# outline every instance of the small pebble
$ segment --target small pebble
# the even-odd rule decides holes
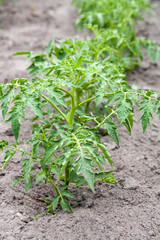
[[[155,236],[155,233],[151,230],[147,233],[151,236]]]
[[[139,184],[134,178],[130,177],[131,178],[127,178],[124,183],[124,189],[133,190],[137,189],[139,186]]]

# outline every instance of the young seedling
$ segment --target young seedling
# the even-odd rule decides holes
[[[143,131],[145,131],[152,117],[152,111],[160,115],[160,101],[157,94],[154,90],[146,91],[139,89],[136,85],[131,86],[127,83],[125,69],[132,68],[132,62],[137,62],[139,57],[143,57],[138,45],[142,43],[150,47],[150,55],[155,57],[155,49],[159,47],[151,41],[136,39],[134,34],[131,42],[131,35],[126,39],[128,28],[125,23],[128,21],[128,15],[123,15],[123,11],[119,11],[119,16],[123,16],[123,19],[118,28],[124,31],[114,29],[111,22],[107,31],[90,23],[89,28],[94,31],[95,37],[86,40],[70,39],[63,40],[56,43],[52,40],[46,48],[46,52],[39,53],[27,52],[19,52],[14,55],[26,54],[28,60],[32,62],[29,68],[29,75],[33,76],[32,80],[24,79],[13,79],[10,83],[4,84],[0,84],[0,98],[2,115],[6,122],[10,122],[15,138],[15,142],[11,144],[5,140],[0,141],[0,149],[6,153],[2,165],[2,170],[10,160],[17,152],[21,152],[22,174],[14,181],[13,186],[18,183],[21,179],[25,179],[25,190],[28,191],[34,179],[38,185],[41,180],[46,183],[50,183],[55,193],[52,200],[50,199],[45,200],[49,205],[47,210],[51,213],[55,213],[56,209],[59,205],[66,211],[73,212],[68,199],[75,197],[70,186],[75,187],[86,184],[95,193],[95,183],[102,181],[109,183],[116,183],[113,174],[113,161],[108,151],[107,147],[103,142],[99,133],[103,128],[107,133],[116,143],[119,147],[118,128],[122,124],[127,128],[130,134],[134,121],[135,110],[134,106],[137,105],[137,109],[142,112],[141,120]],[[22,119],[25,120],[26,110],[28,106],[34,114],[32,121],[32,134],[25,143],[31,147],[28,151],[22,148],[19,136]],[[117,5],[111,1],[107,2],[116,7],[116,13],[112,19],[113,23],[118,21],[118,11],[120,4],[124,7],[124,1],[120,1]],[[130,15],[130,24],[132,24],[134,18]],[[102,7],[104,1],[100,0],[98,4],[101,2]],[[87,15],[88,8],[84,11]],[[107,21],[102,28],[106,27]],[[86,2],[82,1],[85,7]],[[138,1],[132,1],[132,4]],[[103,15],[104,7],[102,10]]]

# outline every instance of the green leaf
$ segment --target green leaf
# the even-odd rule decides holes
[[[64,100],[64,96],[62,92],[59,91],[54,89],[54,87],[47,87],[46,90],[52,98],[56,98],[55,99],[58,105],[62,106],[67,107],[67,106]],[[53,99],[51,100],[53,101]]]
[[[3,148],[7,147],[9,145],[8,141],[3,140],[1,141],[0,142],[0,150],[3,151]]]
[[[28,105],[34,113],[35,115],[41,117],[39,118],[43,119],[43,112],[41,108],[38,100],[33,97],[35,96],[30,96],[28,94],[27,98],[27,101]]]
[[[122,100],[120,104],[117,106],[118,114],[119,115],[117,115],[120,120],[121,125],[126,119],[131,112],[132,110],[131,102],[129,101]]]
[[[19,51],[21,52],[17,52],[13,54],[12,55],[12,56],[21,55],[28,55],[32,52],[28,51]]]
[[[52,165],[50,168],[51,172],[55,174],[59,174],[60,172],[60,167],[59,169],[56,165]]]
[[[87,182],[89,186],[93,193],[95,193],[94,186],[94,181],[93,177],[94,177],[93,173],[91,171],[91,160],[83,156],[82,156],[78,158],[77,162],[79,165],[79,167],[78,172],[82,174]]]
[[[103,179],[103,181],[107,182],[108,183],[118,183],[118,181],[114,179],[116,178],[114,176],[110,176],[108,177]]]
[[[31,171],[33,170],[32,165],[32,164],[34,160],[31,156],[29,159],[25,159],[21,161],[25,163],[24,164],[22,168],[23,168],[23,171],[25,180],[26,186],[29,186],[29,182],[30,183],[32,178],[31,177]]]
[[[57,207],[59,202],[60,196],[55,196],[57,197],[54,197],[52,204],[52,207],[53,213]]]
[[[97,144],[98,146],[102,151],[105,157],[105,159],[106,157],[108,161],[113,168],[113,161],[110,154],[109,153],[106,147],[102,144],[99,143]]]
[[[107,177],[113,173],[115,171],[107,171],[109,172],[105,172],[95,173],[95,178],[101,179],[103,182],[103,179]]]
[[[49,56],[50,57],[51,57],[53,49],[54,40],[52,39],[49,43],[47,47],[45,48],[47,52],[47,53]]]
[[[51,200],[49,199],[44,199],[44,202],[48,204],[51,204]]]
[[[36,176],[36,184],[41,181],[46,177],[46,175],[44,171],[39,172]]]
[[[82,176],[78,176],[78,179],[76,183],[75,187],[79,187],[77,186],[83,185],[87,183],[84,177]]]
[[[105,92],[99,92],[96,97],[96,106],[97,106],[104,100]]]
[[[30,188],[32,184],[33,178],[31,175],[28,180],[29,181],[25,181],[25,188],[26,194]]]
[[[3,102],[1,106],[3,119],[5,119],[5,117],[9,109],[9,105],[11,100],[14,95],[15,91],[13,89],[9,91],[8,92],[8,93],[3,96],[0,100]]]
[[[41,216],[43,214],[41,213],[42,214],[38,214],[32,219],[35,220]]]
[[[72,213],[73,212],[71,207],[69,203],[67,203],[69,202],[64,199],[62,199],[60,203],[61,206],[64,211],[67,211]]]
[[[148,49],[147,50],[149,57],[153,63],[157,62],[160,57],[160,47],[155,45],[156,46],[152,45],[149,45]]]
[[[74,195],[70,192],[66,190],[65,189],[62,193],[62,196],[68,197],[69,198],[76,199]]]
[[[3,170],[6,165],[14,155],[16,152],[16,150],[11,149],[7,151],[6,150],[4,160],[2,164],[2,168]]]
[[[20,122],[18,114],[14,115],[13,116],[13,117],[11,121],[11,125],[15,138],[17,142],[18,140],[19,134],[21,125]]]
[[[46,163],[52,155],[53,155],[57,148],[59,148],[61,142],[62,142],[61,138],[60,140],[58,140],[53,143],[52,144],[45,152],[42,160],[41,161],[41,166],[45,165]]]
[[[12,186],[11,184],[11,189],[21,180],[25,177],[23,175],[20,177],[16,177],[13,181]]]
[[[143,116],[142,114],[141,119],[143,131],[144,133],[147,127],[150,122],[150,118],[153,118],[151,111],[154,111],[155,107],[155,105],[151,102],[149,98],[144,98],[142,102],[140,104],[141,108],[137,111],[144,111]]]
[[[151,112],[146,110],[146,112],[145,110],[142,116],[141,115],[141,120],[142,124],[143,132],[145,132],[148,125],[149,123],[150,125],[150,118],[153,118],[152,114],[151,113]]]
[[[109,135],[111,136],[118,146],[119,146],[119,142],[117,130],[117,126],[115,122],[113,122],[107,121],[106,123],[105,121],[104,128],[106,128]]]

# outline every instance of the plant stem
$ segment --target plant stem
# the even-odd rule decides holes
[[[73,127],[73,123],[75,111],[76,110],[75,99],[75,88],[73,88],[72,91],[72,107],[69,115],[68,124],[71,128]]]
[[[56,88],[64,92],[70,96],[72,97],[72,94],[68,91],[60,87],[58,87]]]
[[[13,150],[18,151],[22,153],[25,153],[26,155],[33,156],[33,154],[27,152],[17,148],[10,146],[9,146],[5,148],[15,149]],[[38,156],[36,156],[37,158],[42,159],[42,157]]]
[[[68,168],[68,163],[65,169],[65,185],[69,186],[67,185],[69,185],[70,171]]]
[[[96,96],[92,97],[82,102],[76,106],[76,108],[80,107],[82,105],[95,99],[96,99]]]
[[[118,110],[114,110],[116,111],[113,111],[105,118],[104,119],[101,123],[99,123],[95,129],[97,129],[102,125],[103,125],[105,121],[109,118],[110,118],[110,116],[116,113],[117,111],[118,113]]]
[[[64,119],[68,122],[66,115],[54,104],[51,100],[42,94],[40,95],[51,104],[61,115]]]
[[[48,181],[53,187],[57,194],[57,196],[61,196],[59,197],[63,198],[59,189],[53,182],[51,176],[49,175],[48,177],[47,175]]]

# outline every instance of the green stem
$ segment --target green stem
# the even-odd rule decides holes
[[[69,115],[68,124],[71,128],[73,127],[73,123],[75,111],[76,110],[75,99],[75,88],[73,88],[72,91],[72,107]]]
[[[96,95],[95,97],[92,97],[82,102],[76,106],[76,108],[80,107],[82,105],[95,99],[96,99]]]
[[[115,113],[119,111],[118,110],[114,110],[116,111],[113,111],[105,118],[104,119],[101,123],[99,123],[95,129],[98,129],[102,124],[103,126],[104,122],[114,114],[117,114]]]
[[[63,198],[59,189],[53,182],[51,176],[47,176],[48,180],[48,181],[53,187],[57,194],[57,196],[60,196],[62,200],[62,198]]]
[[[9,146],[6,148],[15,149],[13,150],[18,151],[22,153],[25,153],[26,155],[33,156],[33,154],[27,152],[20,149],[13,147]],[[42,157],[38,156],[36,156],[37,158],[42,159]]]
[[[80,102],[80,94],[81,96],[80,91],[82,94],[82,91],[76,90],[76,104],[78,105]]]
[[[68,164],[65,169],[65,185],[67,185],[68,187],[70,180],[69,182],[70,176],[70,170],[68,168]]]
[[[42,94],[40,95],[51,104],[61,115],[64,119],[68,122],[66,115],[54,104],[51,100]]]
[[[60,87],[58,87],[56,88],[64,92],[70,96],[72,97],[72,94],[68,91]]]

